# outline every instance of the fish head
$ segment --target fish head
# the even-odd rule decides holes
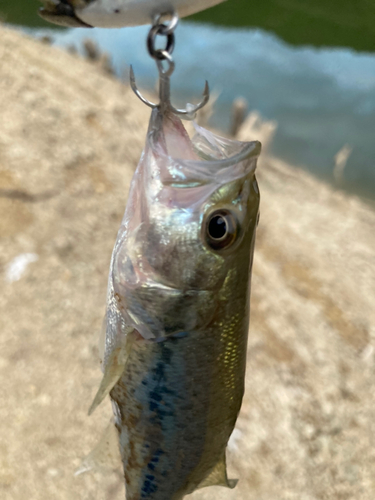
[[[112,268],[113,289],[121,304],[126,323],[130,323],[145,339],[162,340],[170,336],[185,335],[190,331],[203,329],[213,318],[230,280],[231,286],[235,285],[234,274],[244,286],[243,294],[247,293],[252,252],[259,207],[259,192],[255,176],[256,161],[260,151],[260,142],[247,143],[221,138],[199,127],[193,140],[189,138],[179,118],[171,114],[165,115],[154,109],[144,153],[133,179],[125,215],[114,250]]]

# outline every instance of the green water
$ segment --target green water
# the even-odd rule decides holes
[[[236,27],[259,27],[276,34],[291,44],[302,45],[350,47],[356,50],[375,52],[375,2],[368,0],[234,0],[229,0],[222,4],[194,16],[192,19],[222,25]],[[36,0],[0,0],[0,14],[2,19],[10,23],[32,26],[45,26],[49,25],[37,17],[37,9],[41,4]]]

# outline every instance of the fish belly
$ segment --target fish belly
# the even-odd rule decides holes
[[[140,342],[133,348],[122,377],[111,392],[117,425],[120,435],[120,448],[124,470],[127,500],[178,500],[198,488],[224,456],[227,443],[234,426],[242,401],[246,352],[246,334],[244,330],[238,351],[242,356],[236,355],[228,372],[228,341],[217,342],[217,331],[193,332],[181,338],[171,338],[159,343]]]

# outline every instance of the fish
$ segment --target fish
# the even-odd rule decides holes
[[[179,117],[156,106],[152,112],[144,151],[133,177],[125,212],[117,237],[110,264],[102,357],[103,378],[90,410],[91,414],[109,393],[124,473],[127,500],[180,500],[197,489],[212,485],[234,488],[236,481],[228,478],[226,467],[226,447],[240,411],[244,390],[250,307],[249,303],[251,275],[260,198],[255,172],[261,145],[258,141],[242,142],[220,137],[197,125],[194,137],[190,139]]]
[[[223,2],[225,0],[41,0],[45,6],[39,9],[39,15],[44,19],[52,23],[64,26],[73,27],[84,27],[88,28],[93,27],[116,28],[128,26],[136,26],[150,23],[155,15],[162,13],[176,12],[180,17],[188,16]]]

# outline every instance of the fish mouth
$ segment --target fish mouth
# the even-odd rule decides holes
[[[162,115],[157,107],[152,115],[147,139],[155,157],[162,160],[155,163],[155,168],[160,170],[157,173],[164,187],[173,188],[197,188],[205,186],[210,186],[217,190],[218,183],[224,184],[244,177],[256,171],[256,163],[261,151],[261,145],[260,141],[245,142],[221,137],[204,129],[194,122],[196,134],[191,140],[186,131],[180,132],[179,138],[182,142],[185,149],[184,156],[180,157],[176,155],[170,142],[168,136],[174,137],[173,130],[181,131],[182,125],[178,117],[172,114]],[[155,175],[153,169],[151,174]]]
[[[86,23],[79,19],[75,13],[74,8],[69,2],[68,0],[51,0],[48,2],[48,6],[41,7],[38,12],[39,16],[45,20],[57,25],[67,27],[80,27],[90,28],[94,27]]]

